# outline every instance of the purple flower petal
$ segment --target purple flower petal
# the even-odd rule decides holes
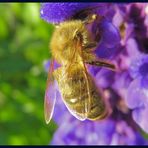
[[[96,82],[96,84],[102,88],[104,88],[111,87],[114,81],[115,73],[116,72],[106,69],[100,69],[102,70],[98,72],[95,78]]]
[[[140,125],[140,126],[144,131],[148,133],[148,117],[147,119],[148,111],[148,106],[146,107],[144,107],[138,108],[134,110],[133,111],[132,115],[135,122],[139,125]]]
[[[98,26],[101,36],[100,34],[101,38],[101,39],[96,49],[95,53],[101,58],[108,58],[112,56],[116,53],[118,49],[117,45],[119,45],[120,41],[120,35],[116,27],[110,22],[105,19],[104,19],[98,24],[100,25],[94,26],[94,30],[96,26],[97,28]]]
[[[115,9],[116,12],[113,18],[113,24],[117,27],[119,28],[123,22],[124,20],[124,18],[126,14],[125,11],[126,13],[126,5],[124,4],[116,4]]]
[[[130,74],[133,78],[142,77],[146,77],[148,74],[148,55],[144,54],[140,54],[142,55],[139,55],[134,59],[133,60],[130,67]]]
[[[127,93],[126,102],[129,108],[133,109],[138,107],[142,107],[144,104],[144,98],[146,98],[146,97],[142,90],[141,85],[141,79],[135,79],[135,80],[131,82],[130,86],[128,88]]]
[[[145,88],[143,89],[148,90],[148,75],[142,78],[141,79],[141,84],[142,88]]]
[[[102,42],[100,42],[100,43],[96,49],[95,51],[96,55],[100,58],[112,58],[116,53],[118,49],[118,48],[115,47],[111,48],[106,47],[106,44]]]
[[[120,40],[120,36],[119,32],[115,26],[110,22],[104,19],[103,22],[102,20],[99,26],[99,30],[100,29],[102,36],[101,34],[102,39],[101,37],[101,42],[104,43],[107,48],[111,48],[115,47],[118,43],[119,45]]]
[[[132,80],[131,77],[130,77],[128,72],[126,70],[125,72],[119,73],[115,75],[115,80],[113,85],[112,86],[117,93],[123,98],[125,98],[127,93],[127,89],[130,84]]]
[[[129,108],[133,109],[133,113],[132,114],[133,118],[138,125],[142,128],[143,128],[144,131],[148,132],[148,128],[147,123],[148,121],[146,117],[147,117],[148,111],[148,89],[147,87],[143,87],[144,80],[141,80],[143,79],[139,77],[132,81],[128,89],[127,94],[126,101]]]
[[[131,59],[132,58],[133,58],[140,55],[140,53],[137,42],[136,41],[134,38],[129,38],[127,41],[126,46],[126,50],[127,52]],[[134,53],[134,54],[133,55],[133,53]]]
[[[111,145],[131,145],[140,144],[144,145],[146,142],[142,136],[141,137],[140,133],[136,132],[135,134],[135,132],[130,126],[129,127],[127,123],[123,121],[119,121],[118,123],[117,121],[116,128],[116,132],[114,132],[114,135],[113,133],[112,138]]]

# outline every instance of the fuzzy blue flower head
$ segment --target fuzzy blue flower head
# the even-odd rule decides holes
[[[76,18],[79,17],[79,13],[82,11],[86,11],[87,13],[85,14],[84,12],[83,15],[80,17],[87,17],[84,15],[86,15],[92,11],[95,12],[99,13],[100,15],[104,15],[106,11],[105,9],[109,8],[110,7],[106,4],[102,3],[43,3],[40,12],[41,18],[50,23],[54,23],[56,24],[64,21],[69,20],[72,18]]]

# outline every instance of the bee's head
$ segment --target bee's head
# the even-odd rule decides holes
[[[62,43],[62,45],[66,46],[64,47],[63,48],[63,49],[66,48],[73,46],[78,42],[81,44],[83,44],[83,41],[84,43],[87,37],[87,31],[85,27],[85,26],[82,21],[74,20],[76,21],[71,21],[62,23],[59,27],[58,30],[59,28],[59,36],[60,34],[59,38]]]

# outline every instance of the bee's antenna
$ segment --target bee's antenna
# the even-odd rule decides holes
[[[92,23],[93,22],[97,19],[97,14],[94,14],[90,15],[82,22],[87,25],[88,24]]]

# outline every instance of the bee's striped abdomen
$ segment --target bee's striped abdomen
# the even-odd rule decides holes
[[[71,69],[71,73],[65,74],[62,78],[62,74],[64,70],[63,68],[59,68],[56,73],[56,78],[58,82],[59,88],[62,95],[64,101],[69,109],[73,110],[79,114],[83,114],[87,111],[86,110],[85,108],[89,106],[89,112],[87,112],[87,118],[91,120],[94,120],[99,118],[103,118],[107,114],[106,110],[107,111],[106,105],[102,97],[91,76],[88,73],[88,82],[89,90],[88,89],[87,86],[87,82],[85,77],[83,73],[83,69],[81,69],[77,67],[73,67],[73,69]],[[89,99],[88,91],[90,95],[90,97]]]

